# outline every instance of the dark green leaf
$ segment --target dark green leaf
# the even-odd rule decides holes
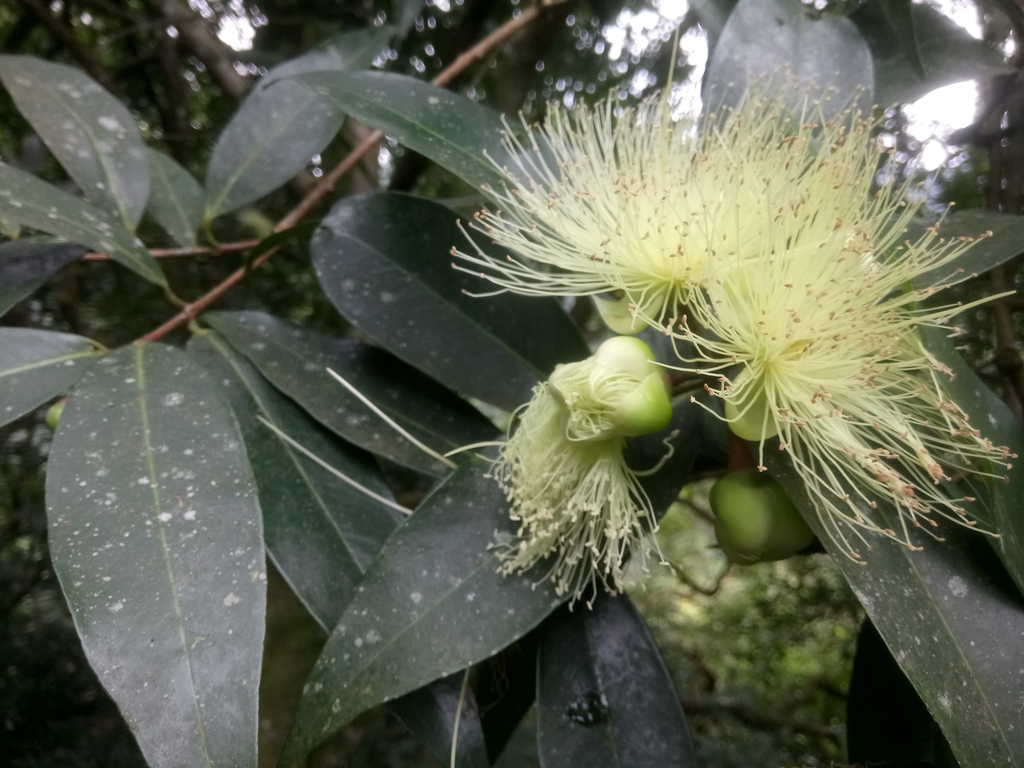
[[[903,52],[915,75],[923,81],[926,77],[926,73],[918,42],[912,0],[881,0],[882,9],[892,32],[903,43]]]
[[[98,344],[86,338],[69,334],[23,328],[0,328],[0,427],[27,413],[49,400],[65,392],[79,380],[102,353]]]
[[[938,235],[947,240],[966,238],[979,240],[950,266],[943,267],[921,275],[913,281],[918,288],[941,283],[952,277],[959,280],[960,275],[953,271],[958,268],[969,274],[981,274],[1024,252],[1024,216],[1018,216],[981,209],[972,209],[953,213],[943,218],[938,224]],[[919,218],[910,222],[904,239],[913,242],[924,234],[927,227],[936,225],[937,221]]]
[[[317,622],[328,631],[335,626],[364,571],[402,515],[350,486],[282,441],[255,417],[266,419],[336,469],[381,496],[391,497],[376,465],[366,454],[333,438],[263,379],[257,371],[214,332],[207,331],[189,341],[188,352],[214,377],[237,417],[257,482],[263,516],[265,545],[275,565]],[[414,733],[441,759],[447,759],[460,685],[443,679],[391,702],[391,707]],[[460,721],[459,767],[487,766],[478,714],[470,691]],[[477,760],[482,750],[485,762]]]
[[[47,474],[48,537],[54,565],[89,661],[127,719],[151,767],[233,766],[256,768],[257,699],[264,628],[266,574],[260,514],[255,485],[237,426],[208,375],[180,351],[161,345],[134,345],[117,351],[92,368],[67,404],[52,445]]]
[[[150,191],[150,176],[146,150],[134,118],[122,104],[87,75],[78,69],[28,56],[1,56],[0,61],[0,77],[22,115],[26,118],[89,200],[115,214],[125,228],[133,230],[141,217]]]
[[[536,708],[533,708],[526,714],[499,757],[494,763],[494,768],[540,768],[537,740],[537,722]]]
[[[388,540],[330,637],[309,678],[282,761],[282,766],[292,767],[323,740],[362,711],[485,659],[530,630],[562,602],[548,582],[537,583],[545,576],[543,566],[525,575],[501,576],[497,558],[488,548],[499,532],[514,532],[501,488],[486,474],[488,463],[474,458],[463,463]]]
[[[159,267],[139,239],[127,230],[119,220],[105,211],[69,194],[15,167],[0,163],[0,215],[9,220],[103,252],[148,280],[162,286],[166,285],[166,280]]]
[[[65,266],[79,259],[88,250],[84,247],[54,240],[48,237],[30,237],[0,244],[0,315],[4,314],[17,303],[31,294],[52,275]]]
[[[338,36],[327,45],[276,67],[249,94],[218,138],[209,161],[205,185],[207,196],[205,216],[210,219],[248,204],[281,186],[310,163],[312,157],[327,146],[340,128],[345,115],[334,102],[317,95],[289,80],[292,75],[324,69],[340,71],[368,66],[386,44],[393,30],[383,27],[368,27]]]
[[[435,758],[446,766],[450,766],[450,750],[455,718],[458,708],[464,673],[456,673],[390,702],[389,706],[413,733],[417,735],[430,749]],[[455,765],[459,768],[488,768],[489,763],[479,714],[471,686],[467,686],[459,723],[459,739]]]
[[[636,471],[644,472],[658,466],[658,472],[641,477],[641,483],[652,504],[656,516],[660,518],[678,498],[679,492],[689,480],[689,473],[699,452],[705,449],[705,410],[695,403],[690,402],[689,396],[684,396],[674,401],[672,419],[667,427],[660,432],[633,438],[628,441],[625,454],[628,465]]]
[[[904,31],[896,32],[892,27],[880,2],[863,3],[850,17],[869,45],[874,63],[875,101],[884,106],[912,101],[939,87],[971,79],[984,79],[1012,71],[999,51],[974,38],[952,20],[927,4],[912,3],[911,9],[919,50],[925,73],[924,79],[917,75],[913,64],[908,58]]]
[[[972,416],[972,424],[996,445],[1005,446],[1012,455],[1024,458],[1024,430],[1005,404],[983,383],[953,346],[943,330],[929,328],[922,331],[922,337],[928,349],[952,370],[954,377],[943,382],[943,386],[951,399]],[[1016,466],[1005,472],[1006,482],[988,478],[972,484],[982,486],[973,493],[987,509],[985,516],[1000,534],[999,539],[994,542],[1007,569],[1020,589],[1024,592],[1024,516],[1020,513],[1024,502],[1024,471],[1015,459],[1010,460]],[[1004,474],[1002,467],[993,467],[997,475]]]
[[[487,548],[500,535],[515,532],[502,491],[494,480],[486,476],[487,462],[473,457],[458,468],[388,540],[328,641],[309,680],[283,764],[289,766],[336,729],[363,710],[491,656],[525,634],[563,601],[543,578],[548,568],[544,562],[527,574],[506,577],[497,572],[498,561]],[[687,480],[689,465],[698,448],[694,430],[699,429],[698,408],[688,403],[682,406],[675,437],[676,454],[657,475],[641,479],[645,489],[658,505],[670,483],[678,490]],[[633,457],[644,457],[651,446],[640,443]],[[670,477],[669,481],[651,482],[662,473]]]
[[[848,760],[860,764],[911,765],[935,765],[941,768],[959,768],[947,742],[910,682],[888,650],[874,626],[866,619],[859,635],[847,702],[847,720]]]
[[[314,618],[328,631],[335,625],[366,568],[402,516],[393,509],[350,486],[278,438],[270,429],[257,420],[257,415],[270,422],[327,463],[374,493],[390,499],[390,493],[371,457],[330,437],[309,417],[262,379],[258,372],[214,332],[207,331],[189,341],[188,351],[211,375],[236,414],[256,478],[263,515],[266,547],[276,566]]]
[[[296,81],[314,92],[332,100],[344,111],[362,122],[384,132],[475,186],[500,187],[504,178],[501,172],[487,157],[503,158],[506,154],[501,142],[503,123],[497,113],[459,94],[404,75],[376,72],[345,73],[318,72],[297,77]]]
[[[509,293],[478,299],[465,292],[487,290],[489,285],[475,276],[452,269],[451,247],[470,248],[453,212],[429,200],[391,193],[347,197],[335,205],[310,243],[313,263],[325,292],[345,317],[391,352],[457,391],[511,410],[528,401],[533,387],[551,372],[557,363],[585,358],[590,352],[573,322],[553,299],[525,297]],[[480,245],[497,251],[480,236]]]
[[[448,473],[447,467],[429,456],[393,430],[325,371],[333,369],[421,441],[439,453],[494,437],[494,428],[477,411],[431,380],[379,350],[354,339],[334,338],[290,325],[270,315],[256,312],[213,312],[202,317],[230,341],[232,345],[253,362],[276,387],[295,400],[317,420],[357,446],[411,468],[441,476]]]
[[[694,767],[698,764],[678,694],[646,625],[627,596],[599,595],[591,610],[563,608],[544,624],[538,659],[538,745],[543,768],[576,768],[580,766],[618,766],[622,768],[646,768],[654,766]]]
[[[536,703],[537,653],[543,624],[475,667],[474,689],[478,706],[483,713],[481,720],[488,758],[495,760],[499,757],[525,717]]]
[[[395,27],[386,24],[380,26],[368,27],[338,34],[328,39],[307,53],[287,61],[275,67],[259,81],[259,87],[264,88],[279,81],[291,79],[299,75],[315,72],[344,72],[363,69],[371,65],[375,58],[386,50],[389,41],[395,34]]]
[[[712,52],[724,28],[729,16],[736,6],[738,0],[692,0],[690,6],[708,36],[709,54]]]
[[[306,222],[281,231],[276,231],[264,238],[246,253],[245,260],[246,271],[250,269],[253,262],[260,256],[268,251],[294,239],[304,237],[313,233],[320,224],[316,222]]]
[[[149,149],[149,158],[152,182],[148,211],[153,218],[177,244],[183,247],[196,246],[196,233],[201,223],[205,201],[203,189],[195,179],[172,158],[153,149]]]
[[[874,75],[870,50],[853,23],[844,17],[830,14],[818,19],[811,19],[800,2],[789,0],[739,0],[728,20],[709,59],[704,81],[705,101],[714,110],[721,104],[735,105],[745,94],[749,77],[761,82],[763,89],[792,89],[792,98],[802,102],[809,92],[813,96],[824,94],[827,86],[835,89],[822,104],[826,114],[835,114],[855,99],[866,113],[872,103]]]
[[[414,24],[416,19],[421,13],[425,6],[425,0],[394,0],[393,7],[395,10],[395,23],[397,34],[399,38],[404,38]]]
[[[883,638],[943,731],[962,765],[978,768],[1024,765],[1024,729],[1019,728],[1024,714],[1024,614],[1024,602],[983,534],[942,521],[938,533],[946,539],[941,543],[921,534],[923,551],[916,551],[882,536],[869,536],[870,549],[859,552],[867,564],[859,566],[834,544],[819,521],[800,480],[781,452],[767,450],[763,456],[770,471],[782,484],[837,563]],[[900,529],[894,510],[879,503],[876,513],[880,524]]]

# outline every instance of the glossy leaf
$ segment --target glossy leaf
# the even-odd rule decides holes
[[[989,519],[1000,535],[993,543],[999,551],[1004,564],[1019,588],[1024,594],[1024,516],[1020,513],[1024,504],[1024,468],[1019,461],[1024,458],[1024,430],[1006,405],[980,379],[953,346],[952,342],[943,331],[932,328],[923,330],[922,337],[928,349],[951,369],[953,377],[941,383],[951,399],[973,416],[971,424],[995,444],[1006,448],[1013,456],[1008,460],[1013,466],[1008,470],[998,467],[994,468],[996,475],[1005,475],[1005,482],[993,479],[983,479],[973,484],[973,493],[986,509],[984,514],[969,507],[969,511]]]
[[[238,420],[257,482],[264,523],[264,538],[270,558],[310,613],[327,632],[335,626],[364,571],[400,519],[405,519],[400,513],[358,491],[276,437],[256,416],[266,419],[336,469],[377,494],[391,498],[377,466],[366,454],[333,438],[261,377],[254,367],[211,330],[189,340],[188,351],[215,379]],[[439,759],[447,759],[461,684],[445,678],[390,702],[391,708]],[[487,766],[481,729],[470,691],[460,719],[459,767]]]
[[[209,219],[245,206],[281,186],[310,163],[312,156],[322,151],[337,133],[344,119],[344,113],[334,102],[317,95],[289,80],[292,75],[323,69],[341,71],[368,66],[386,44],[393,30],[383,27],[369,27],[338,36],[324,46],[276,67],[248,95],[218,138],[209,161],[205,185],[207,197],[205,216]]]
[[[0,426],[7,424],[66,391],[77,382],[102,354],[99,344],[80,336],[41,330],[0,327]]]
[[[940,283],[951,277],[960,278],[953,270],[961,269],[968,274],[981,274],[1024,252],[1024,216],[1018,216],[981,209],[970,209],[949,214],[939,222],[922,218],[911,220],[904,238],[913,242],[925,233],[925,228],[938,224],[939,237],[949,240],[967,238],[979,240],[957,259],[956,263],[924,274],[914,280],[916,286],[926,286]]]
[[[543,623],[534,630],[505,647],[501,652],[483,661],[474,668],[475,681],[473,687],[478,705],[483,713],[481,721],[488,756],[492,760],[497,760],[523,720],[534,706],[536,699],[536,687],[537,651]]]
[[[676,689],[648,629],[628,597],[602,594],[595,601],[592,610],[563,608],[544,625],[538,659],[538,740],[541,763],[545,768],[575,768],[579,766],[619,766],[623,768],[646,768],[650,766],[697,767],[695,752]]]
[[[155,260],[144,247],[140,240],[127,230],[118,219],[105,211],[65,192],[15,167],[0,162],[0,215],[11,221],[40,230],[80,245],[84,245],[106,254],[148,280],[162,286],[166,284],[166,280]]]
[[[196,233],[201,224],[205,200],[203,189],[195,179],[171,157],[150,148],[148,154],[151,172],[152,186],[148,209],[150,215],[179,246],[191,247],[196,245]]]
[[[503,492],[492,478],[486,476],[488,462],[474,457],[461,464],[390,538],[370,568],[357,593],[331,635],[309,679],[282,765],[291,766],[331,733],[361,711],[486,658],[523,636],[565,599],[555,595],[550,583],[542,580],[548,569],[544,562],[525,575],[503,576],[497,571],[498,561],[488,547],[497,537],[514,533]],[[687,402],[680,406],[679,421],[658,442],[671,438],[677,452],[660,472],[641,481],[656,507],[664,500],[664,490],[673,483],[676,495],[685,482],[699,441],[695,439],[700,422],[698,408]],[[650,482],[661,473],[671,478],[660,486]],[[641,446],[635,455],[644,456],[649,446]]]
[[[809,92],[813,96],[825,93],[826,88],[836,89],[825,101],[825,114],[835,114],[855,99],[865,113],[871,109],[874,75],[870,50],[854,24],[842,16],[831,14],[818,19],[811,18],[801,4],[787,0],[739,0],[729,17],[709,59],[704,81],[705,101],[712,110],[722,104],[735,105],[744,95],[749,80],[762,83],[762,90],[792,89],[793,99],[802,102]]]
[[[88,250],[84,247],[63,242],[47,237],[29,237],[0,244],[0,315],[2,315],[45,283],[48,278],[65,266],[79,259]]]
[[[882,106],[913,101],[940,87],[965,80],[988,78],[1013,71],[1006,63],[1001,52],[974,38],[954,21],[926,4],[912,3],[911,8],[918,49],[925,74],[923,80],[915,70],[915,65],[907,55],[906,30],[893,28],[880,3],[864,3],[850,17],[869,45],[874,63],[875,101]]]
[[[293,766],[324,739],[362,711],[487,658],[537,625],[561,600],[548,582],[538,583],[545,573],[542,567],[525,575],[504,576],[498,572],[498,560],[488,547],[501,532],[513,533],[503,494],[493,479],[486,477],[487,463],[475,458],[463,463],[388,540],[327,642],[309,678],[282,761],[283,767]]]
[[[919,79],[923,80],[927,77],[917,38],[916,27],[912,0],[882,0],[881,4],[883,12],[893,33],[902,41],[904,54],[914,73]]]
[[[257,699],[264,628],[266,578],[260,512],[255,485],[237,426],[208,375],[183,353],[163,345],[134,345],[118,350],[92,369],[67,404],[52,445],[47,474],[48,538],[54,566],[90,664],[119,706],[152,768],[226,765],[256,768]]]
[[[428,746],[435,758],[446,766],[450,766],[450,750],[455,718],[458,708],[464,673],[456,673],[390,702],[388,706],[402,720],[404,724]],[[468,685],[459,720],[459,739],[455,764],[457,768],[490,768],[478,709],[470,686]]]
[[[257,482],[264,523],[266,548],[276,567],[320,625],[329,631],[336,623],[367,566],[400,519],[401,514],[344,482],[278,438],[258,417],[265,419],[324,461],[374,493],[390,499],[390,493],[375,462],[364,452],[340,443],[264,380],[253,366],[211,330],[191,339],[187,352],[208,371],[236,415]]]
[[[256,312],[213,312],[202,317],[244,355],[279,389],[292,398],[317,420],[353,444],[408,467],[443,477],[449,469],[423,452],[391,428],[326,372],[327,367],[338,373],[416,437],[435,450],[442,452],[494,437],[494,428],[474,409],[426,377],[383,352],[354,339],[334,338],[290,325],[270,315]]]
[[[537,740],[537,719],[536,708],[532,708],[525,716],[494,763],[492,768],[540,768]]]
[[[254,261],[269,250],[277,248],[294,239],[307,237],[319,226],[318,222],[305,222],[281,231],[276,231],[260,240],[256,245],[246,252],[245,259],[246,270],[250,269]]]
[[[557,363],[586,358],[590,352],[575,325],[554,299],[521,296],[509,293],[481,298],[467,295],[466,291],[487,291],[491,286],[475,276],[452,269],[451,247],[470,248],[453,212],[438,203],[405,195],[382,193],[345,198],[334,206],[311,241],[313,263],[324,290],[344,317],[394,354],[457,391],[511,410],[528,401],[537,382],[546,379]],[[480,245],[495,250],[480,237]]]
[[[1024,622],[1024,602],[983,534],[942,522],[938,533],[946,539],[941,543],[921,534],[919,544],[924,550],[915,551],[882,536],[869,536],[870,550],[860,547],[865,566],[857,564],[840,552],[821,525],[798,477],[779,452],[766,450],[764,457],[769,470],[783,485],[836,562],[888,646],[946,736],[961,764],[973,768],[1024,765],[1024,731],[1018,726],[1024,717]],[[893,509],[881,506],[873,512],[890,527],[899,528]]]
[[[736,6],[738,0],[694,0],[689,4],[701,26],[708,34],[709,54],[712,52],[728,20],[729,16]]]
[[[890,653],[870,620],[865,620],[858,638],[847,702],[847,730],[848,758],[851,762],[867,765],[931,765],[937,768],[959,768],[948,743],[911,684]]]
[[[504,158],[506,153],[500,141],[504,125],[497,113],[459,94],[405,75],[377,72],[341,73],[319,72],[296,77],[296,81],[312,91],[331,100],[348,114],[394,138],[475,186],[499,187],[503,180],[502,172],[487,158]]]
[[[0,56],[0,78],[20,111],[89,200],[115,215],[125,227],[133,230],[141,217],[150,191],[150,175],[146,149],[134,118],[121,103],[87,75],[78,69],[28,56]]]

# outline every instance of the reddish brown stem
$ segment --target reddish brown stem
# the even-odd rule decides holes
[[[511,20],[460,55],[431,81],[435,85],[442,86],[447,84],[474,62],[482,58],[496,46],[513,36],[538,17],[543,7],[557,4],[563,0],[544,2],[523,10],[519,17]],[[281,231],[296,225],[327,195],[334,189],[335,184],[369,152],[376,147],[383,135],[381,131],[376,131],[358,145],[307,194],[296,207],[277,223],[274,231]],[[172,331],[190,322],[211,304],[240,282],[246,276],[246,269],[240,268],[219,284],[195,301],[183,307],[181,311],[157,328],[139,338],[137,342],[149,342],[158,340]],[[259,267],[276,252],[275,248],[261,255],[248,266],[250,271]]]
[[[259,239],[224,243],[215,247],[199,246],[188,248],[166,249],[152,249],[148,252],[155,258],[164,258],[183,257],[201,255],[218,255],[246,250],[255,246],[259,243]],[[106,253],[90,252],[82,256],[83,260],[96,261],[104,261],[110,258]]]

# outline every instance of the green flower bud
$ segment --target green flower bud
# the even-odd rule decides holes
[[[62,398],[62,399],[53,404],[47,411],[45,419],[47,427],[52,431],[56,430],[66,402],[66,398]]]
[[[653,363],[655,356],[653,352],[646,343],[637,338],[629,336],[615,336],[602,343],[594,355],[596,361],[614,370],[632,374],[638,379],[644,379],[650,373],[658,369]]]
[[[730,561],[744,564],[785,559],[805,548],[812,542],[814,535],[781,486],[766,474],[753,469],[731,473],[719,479],[711,489],[710,503],[716,518],[715,531],[719,545]]]
[[[639,435],[659,431],[667,426],[671,418],[670,390],[662,369],[654,363],[654,354],[644,342],[633,337],[617,336],[605,341],[592,357],[580,362],[558,366],[549,379],[552,392],[565,405],[568,421],[566,432],[569,439],[585,441]]]

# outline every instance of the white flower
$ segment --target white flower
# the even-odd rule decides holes
[[[545,558],[552,557],[546,578],[552,579],[559,594],[572,594],[574,601],[599,582],[612,592],[622,589],[623,565],[629,553],[645,568],[654,547],[655,517],[649,500],[623,456],[625,437],[664,429],[672,415],[663,373],[650,363],[654,356],[642,341],[618,336],[603,345],[596,355],[581,362],[558,366],[548,381],[537,385],[532,399],[521,412],[518,427],[501,449],[492,471],[511,504],[511,517],[520,524],[515,540],[495,545],[506,573],[526,571]]]
[[[870,137],[872,125],[849,111],[830,120],[809,100],[800,115],[789,115],[777,102],[750,96],[736,109],[706,119],[698,136],[691,124],[671,124],[658,100],[614,118],[611,103],[569,114],[555,105],[544,126],[528,130],[528,146],[509,138],[514,164],[504,190],[490,191],[505,211],[482,213],[475,225],[512,252],[504,262],[481,253],[457,253],[466,265],[503,289],[530,295],[601,295],[625,302],[630,330],[652,323],[674,337],[686,371],[716,375],[730,425],[737,434],[765,445],[778,435],[778,447],[789,452],[827,530],[849,556],[860,558],[856,544],[865,531],[880,531],[913,547],[910,527],[933,528],[939,515],[973,526],[952,478],[967,474],[993,475],[1011,456],[974,429],[942,387],[948,371],[922,347],[918,329],[938,325],[965,307],[922,308],[921,303],[941,288],[965,278],[951,264],[971,243],[943,241],[934,228],[914,242],[900,242],[919,205],[908,200],[908,185],[871,189],[885,150]],[[880,502],[892,503],[901,515],[898,530],[878,523],[873,511]]]
[[[735,434],[760,443],[760,465],[767,444],[788,452],[828,532],[853,559],[861,558],[853,539],[865,540],[862,531],[879,531],[914,548],[910,527],[936,527],[936,516],[974,526],[963,503],[973,500],[959,494],[950,482],[955,475],[992,475],[997,464],[1008,468],[1008,449],[996,446],[968,423],[968,415],[946,394],[942,382],[952,373],[922,346],[919,328],[942,325],[948,316],[966,307],[925,308],[919,303],[935,292],[933,287],[912,289],[913,280],[953,259],[966,244],[940,242],[934,231],[884,257],[877,245],[888,245],[889,216],[898,210],[891,204],[858,221],[863,235],[853,239],[840,233],[805,249],[797,233],[783,240],[765,240],[757,258],[716,260],[701,291],[692,293],[687,316],[671,330],[674,336],[693,344],[693,353],[680,352],[692,371],[718,375],[719,387],[708,390],[725,401],[725,416]],[[899,530],[878,524],[872,511],[882,502],[892,504],[900,514]],[[767,216],[770,210],[752,208],[750,216]]]

